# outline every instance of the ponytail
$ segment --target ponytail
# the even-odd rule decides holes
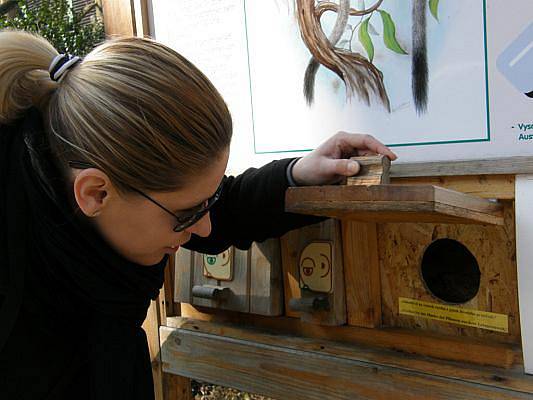
[[[175,51],[151,39],[132,37],[109,40],[98,46],[81,60],[69,57],[57,58],[58,52],[47,40],[37,35],[19,31],[0,31],[0,124],[7,124],[20,116],[33,105],[41,112],[50,149],[58,165],[68,171],[68,160],[77,160],[94,166],[107,174],[114,185],[122,192],[130,191],[132,187],[147,191],[172,191],[182,187],[211,165],[214,159],[228,150],[232,134],[232,120],[227,106],[220,94],[206,76],[184,57]],[[70,70],[66,76],[58,78],[63,67]],[[54,77],[58,82],[52,80],[49,71],[51,63]]]
[[[0,35],[0,124],[7,124],[21,115],[24,111],[33,106],[43,109],[51,92],[57,87],[57,83],[52,81],[48,72],[49,65],[58,52],[49,42],[40,36],[28,32],[12,30],[1,30]]]

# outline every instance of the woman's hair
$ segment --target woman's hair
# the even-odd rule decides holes
[[[181,55],[169,48],[150,39],[132,37],[109,40],[98,46],[68,72],[60,82],[52,81],[48,72],[49,65],[58,53],[48,41],[38,35],[20,31],[0,30],[0,124],[7,124],[20,117],[28,108],[35,106],[41,110],[52,152],[60,166],[67,168],[67,161],[72,160],[86,162],[105,172],[120,192],[129,192],[131,187],[149,191],[172,191],[180,188],[196,175],[206,170],[229,146],[232,133],[231,117],[225,102],[206,76]]]

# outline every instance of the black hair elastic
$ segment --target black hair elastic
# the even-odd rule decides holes
[[[53,81],[60,82],[65,75],[68,70],[81,61],[81,58],[77,56],[73,56],[69,54],[58,54],[52,61],[49,68],[50,77]]]

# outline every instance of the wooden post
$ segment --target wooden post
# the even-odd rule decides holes
[[[133,0],[102,0],[103,15],[105,32],[108,37],[113,35],[128,36],[134,36],[137,34],[136,29],[135,12]]]

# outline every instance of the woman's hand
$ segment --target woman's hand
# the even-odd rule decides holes
[[[397,157],[391,150],[372,136],[364,134],[352,134],[344,132],[339,132],[330,138],[313,151],[295,163],[292,170],[292,175],[295,182],[299,185],[315,185],[332,184],[341,181],[343,177],[355,175],[359,170],[359,163],[349,160],[350,157],[380,154],[387,156],[394,161]]]

